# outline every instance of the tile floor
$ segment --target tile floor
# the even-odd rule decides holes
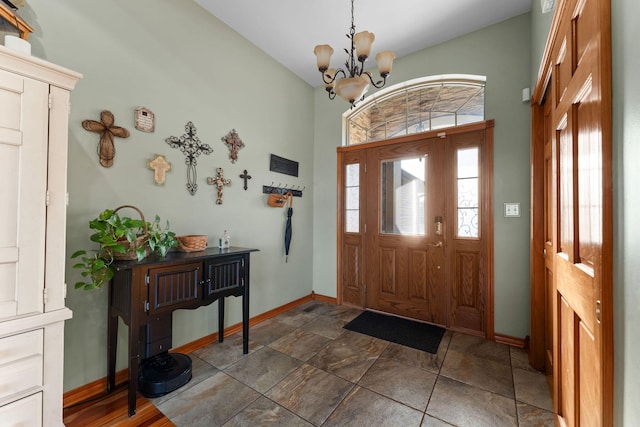
[[[346,330],[341,327],[359,314],[360,310],[311,301],[250,328],[249,354],[242,355],[241,334],[234,335],[191,354],[193,362],[193,378],[188,384],[170,394],[151,400],[176,426],[418,426],[553,426],[550,397],[544,375],[530,368],[525,351],[475,337],[446,331],[436,355],[420,351]]]

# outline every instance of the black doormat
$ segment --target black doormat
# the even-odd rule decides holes
[[[431,353],[436,354],[445,329],[437,326],[369,311],[365,311],[343,327],[346,329],[364,334]]]

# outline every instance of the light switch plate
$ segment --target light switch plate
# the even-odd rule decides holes
[[[520,203],[504,203],[504,217],[520,217]]]

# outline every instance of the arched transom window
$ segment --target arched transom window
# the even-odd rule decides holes
[[[458,75],[446,75],[421,78],[395,85],[368,97],[360,103],[356,109],[348,111],[343,115],[346,145],[353,145],[454,126],[484,121],[484,91],[486,78],[482,76]]]

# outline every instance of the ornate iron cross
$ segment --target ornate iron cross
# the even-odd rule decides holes
[[[197,173],[196,168],[197,162],[196,158],[201,154],[211,154],[214,150],[207,144],[202,143],[196,135],[196,128],[190,120],[185,126],[186,133],[179,138],[172,136],[164,140],[172,147],[180,149],[186,156],[185,162],[187,166],[187,189],[191,195],[195,195],[197,188]]]
[[[229,156],[231,163],[236,163],[238,155],[238,150],[244,147],[245,145],[239,137],[235,129],[232,129],[225,137],[221,138],[230,151]]]
[[[244,180],[244,185],[243,187],[245,191],[246,191],[248,187],[247,184],[247,180],[252,178],[248,173],[246,169],[242,172],[244,173],[238,176]]]
[[[210,185],[215,185],[217,188],[217,197],[216,204],[222,204],[223,190],[223,186],[227,185],[227,186],[231,184],[231,180],[224,178],[223,173],[223,168],[217,168],[217,177],[208,177],[206,182]]]

